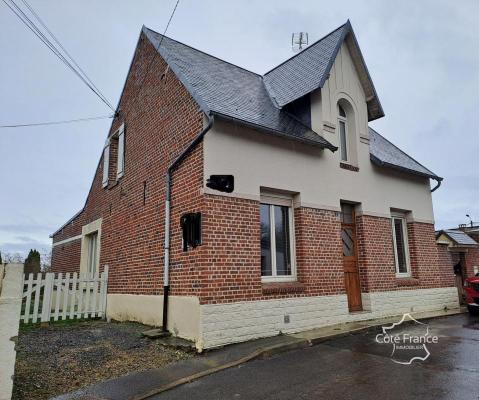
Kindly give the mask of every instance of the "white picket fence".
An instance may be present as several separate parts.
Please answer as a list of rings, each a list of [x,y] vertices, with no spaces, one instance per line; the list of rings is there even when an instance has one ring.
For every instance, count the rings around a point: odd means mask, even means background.
[[[33,273],[29,274],[28,279],[24,279],[23,286],[23,298],[21,318],[21,322],[26,323],[46,322],[70,319],[82,319],[101,317],[105,317],[106,306],[108,275],[108,268],[106,265],[102,274],[80,274],[76,273],[70,274],[55,273],[37,274],[35,279]]]

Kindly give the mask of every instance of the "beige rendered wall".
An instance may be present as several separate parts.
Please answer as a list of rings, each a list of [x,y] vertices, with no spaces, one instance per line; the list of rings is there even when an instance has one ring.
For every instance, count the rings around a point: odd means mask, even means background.
[[[23,288],[23,272],[24,268],[23,264],[0,264],[0,400],[10,400],[13,386],[13,378],[16,355],[15,344],[11,339],[18,335]]]
[[[354,124],[356,128],[357,144],[360,137],[369,138],[368,129],[367,111],[366,98],[364,92],[346,43],[342,44],[335,61],[331,69],[330,74],[322,89],[318,90],[312,94],[311,98],[312,120],[312,129],[321,134],[329,141],[338,146],[337,135],[330,132],[324,124],[336,127],[337,123],[337,102],[342,98],[348,101],[354,108],[355,119]]]
[[[162,322],[163,296],[156,295],[107,294],[107,318],[119,321],[136,321],[147,325],[156,326],[161,326]],[[168,329],[175,335],[187,339],[195,341],[199,338],[199,329],[200,307],[198,298],[191,296],[169,296]]]
[[[427,179],[399,173],[374,166],[369,159],[369,144],[359,142],[359,173],[339,168],[339,154],[270,135],[226,122],[216,121],[211,131],[206,134],[204,147],[205,171],[205,179],[212,174],[232,174],[235,178],[235,190],[231,195],[259,200],[260,186],[299,193],[299,199],[302,206],[326,209],[339,210],[340,200],[352,201],[361,203],[362,212],[366,214],[389,217],[391,208],[412,211],[411,217],[416,220],[426,222],[433,222],[432,202],[429,183]],[[214,194],[222,194],[214,190]],[[211,191],[205,187],[205,192]]]

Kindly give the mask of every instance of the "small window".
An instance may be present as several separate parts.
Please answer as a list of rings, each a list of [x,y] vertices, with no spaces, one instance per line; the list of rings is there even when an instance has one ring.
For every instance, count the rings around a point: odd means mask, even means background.
[[[124,123],[120,128],[118,132],[118,148],[117,169],[117,179],[121,178],[124,174],[124,164],[125,156],[124,158],[125,150],[125,144]]]
[[[201,244],[201,213],[189,213],[183,215],[180,220],[180,223],[182,231],[183,247],[183,251],[188,251],[188,248],[195,248]]]
[[[98,232],[93,232],[95,233],[92,233],[87,236],[88,244],[88,257],[87,261],[88,273],[92,275],[96,273],[97,269],[98,259],[97,260],[98,252],[98,248],[97,250],[98,242]]]
[[[407,228],[406,219],[402,216],[392,216],[392,228],[394,248],[396,269],[396,274],[399,276],[410,276],[410,265],[408,245]]]
[[[293,250],[292,213],[291,200],[286,200],[280,199],[278,201],[270,200],[263,202],[260,205],[261,242],[261,273],[263,280],[291,280],[295,277]]]
[[[348,142],[347,121],[346,114],[343,108],[338,103],[338,110],[339,118],[338,116],[339,134],[339,139],[340,151],[341,161],[348,161],[349,157],[348,156]]]
[[[110,146],[111,145],[107,144],[103,151],[103,172],[102,183],[103,187],[104,187],[108,186],[109,178],[109,164]]]

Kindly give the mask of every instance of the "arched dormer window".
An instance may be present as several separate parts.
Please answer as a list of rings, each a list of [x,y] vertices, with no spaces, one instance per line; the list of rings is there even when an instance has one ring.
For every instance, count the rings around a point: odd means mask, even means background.
[[[347,117],[346,113],[343,108],[339,103],[338,106],[338,115],[339,137],[339,141],[340,153],[341,161],[349,161],[348,150],[349,152],[348,145],[348,124]]]

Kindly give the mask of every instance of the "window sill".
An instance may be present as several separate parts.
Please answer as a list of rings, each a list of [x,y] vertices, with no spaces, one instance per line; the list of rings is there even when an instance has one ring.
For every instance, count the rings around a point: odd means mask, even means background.
[[[359,167],[343,162],[340,163],[340,168],[355,172],[359,172]]]
[[[404,286],[417,286],[421,283],[420,282],[418,279],[410,277],[396,277],[396,282],[397,286],[403,287]]]
[[[305,285],[299,282],[280,282],[274,283],[262,283],[262,290],[263,294],[274,294],[293,293],[297,293],[304,292],[305,288]]]
[[[112,189],[119,184],[119,181],[117,180],[110,180],[107,186],[104,186],[104,188],[110,190]]]

